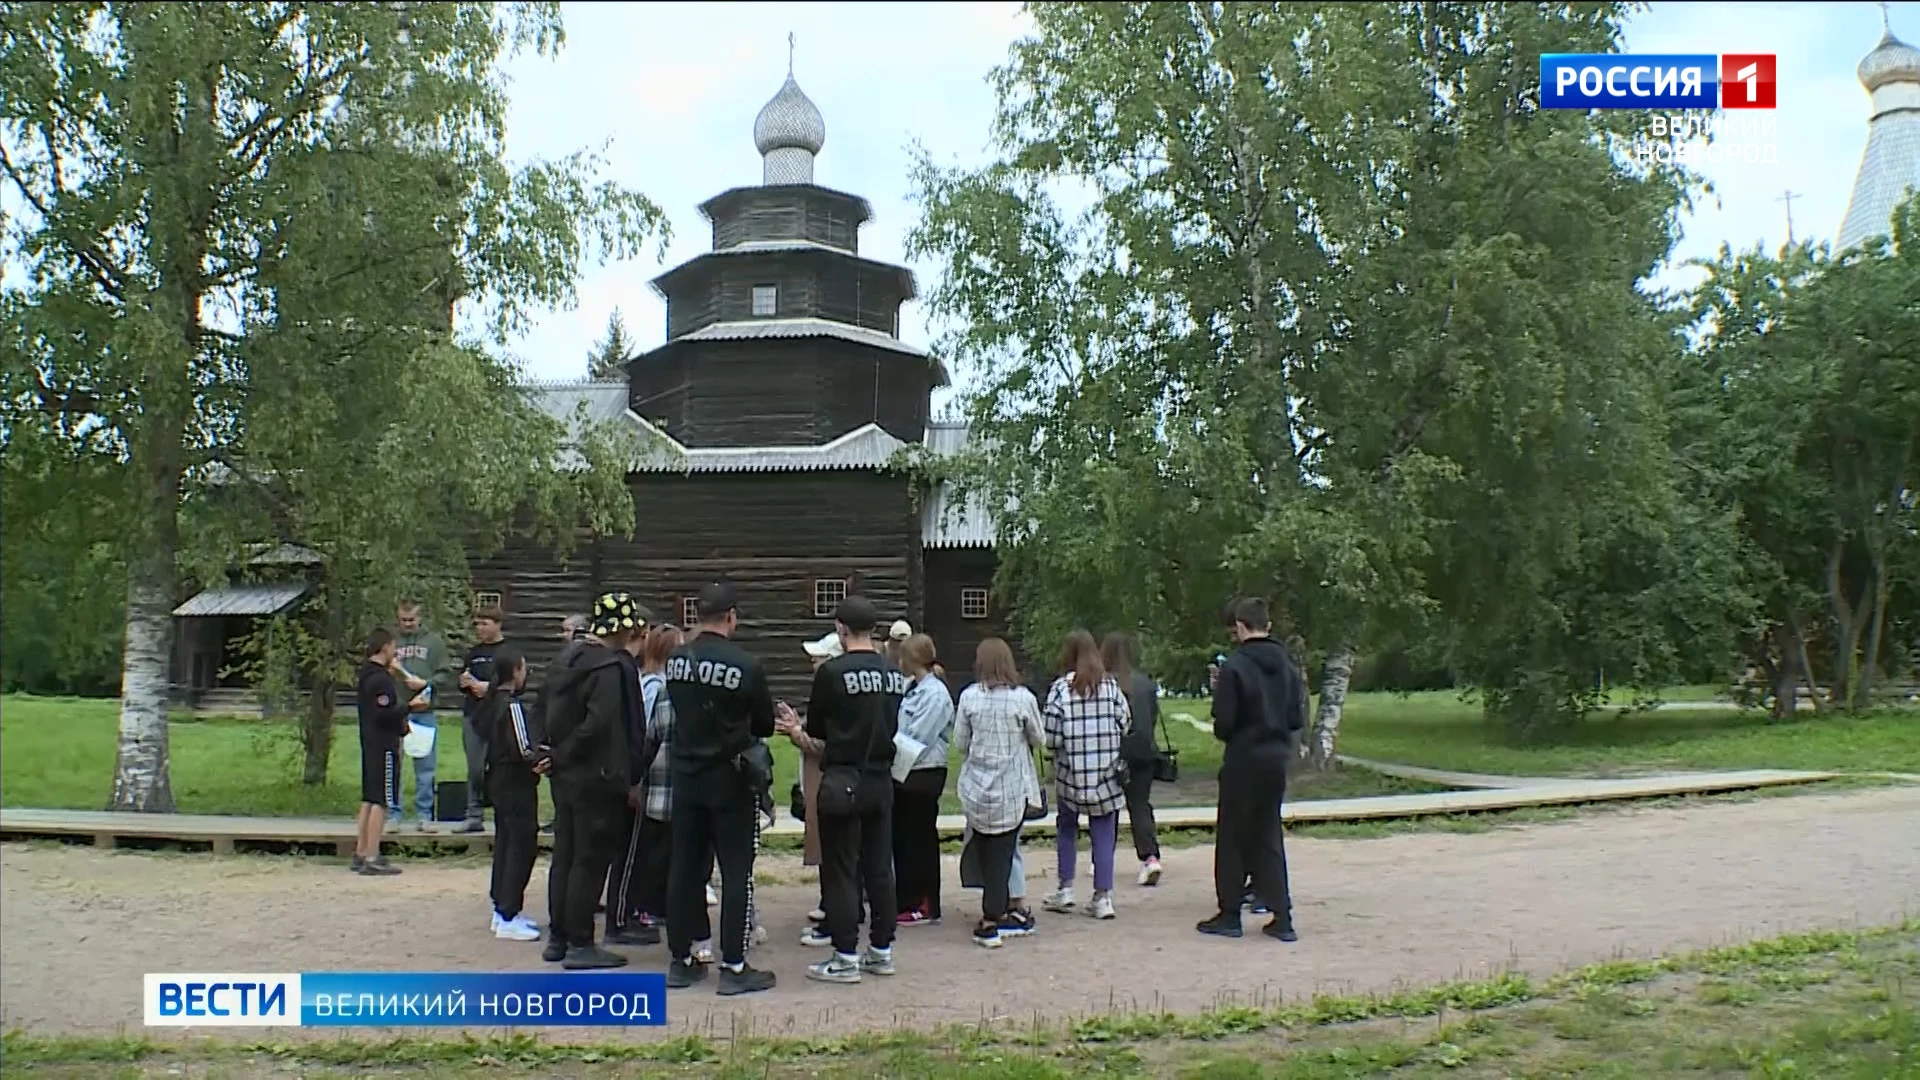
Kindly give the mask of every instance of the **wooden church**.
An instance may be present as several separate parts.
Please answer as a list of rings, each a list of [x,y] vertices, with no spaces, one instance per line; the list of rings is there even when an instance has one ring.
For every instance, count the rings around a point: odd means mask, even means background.
[[[941,362],[899,338],[900,306],[917,295],[910,270],[861,256],[858,230],[872,215],[866,199],[814,184],[814,162],[825,141],[824,119],[790,75],[753,124],[764,171],[761,184],[724,191],[699,207],[712,225],[712,249],[653,281],[667,308],[666,342],[628,362],[628,383],[543,384],[534,388],[542,408],[565,420],[584,409],[596,422],[630,425],[642,447],[629,479],[638,517],[633,538],[605,538],[580,548],[563,567],[550,554],[519,549],[474,568],[475,599],[507,611],[507,632],[540,664],[557,649],[558,622],[605,589],[626,589],[651,608],[657,619],[693,623],[693,596],[708,581],[731,580],[740,597],[738,640],[766,663],[777,696],[803,700],[811,673],[800,643],[829,631],[835,606],[850,591],[873,598],[887,622],[900,617],[933,636],[956,688],[967,680],[980,639],[1007,631],[990,588],[994,570],[992,523],[941,485],[923,491],[897,466],[896,453],[913,443],[947,454],[966,444],[966,426],[931,421],[930,394],[948,381]]]

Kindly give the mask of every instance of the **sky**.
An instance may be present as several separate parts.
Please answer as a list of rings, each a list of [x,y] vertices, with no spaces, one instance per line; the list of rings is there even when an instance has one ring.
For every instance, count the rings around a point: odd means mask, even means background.
[[[729,188],[760,183],[760,162],[750,134],[754,117],[787,75],[789,33],[795,35],[794,76],[824,116],[828,138],[816,164],[816,183],[867,197],[875,213],[860,235],[863,255],[914,268],[924,296],[935,272],[904,257],[904,238],[915,217],[908,175],[914,143],[943,165],[985,165],[995,101],[986,77],[1030,26],[1015,3],[570,3],[563,5],[568,44],[555,61],[527,55],[513,60],[507,153],[519,161],[591,148],[605,155],[605,175],[645,193],[664,209],[674,231],[665,255],[591,267],[582,277],[577,308],[545,314],[511,348],[530,379],[565,380],[584,377],[588,353],[616,308],[641,349],[663,343],[666,313],[649,280],[710,248],[710,232],[697,204]],[[1733,161],[1702,167],[1714,190],[1686,218],[1674,262],[1713,255],[1724,243],[1737,249],[1785,242],[1789,207],[1796,239],[1832,239],[1843,217],[1866,137],[1868,100],[1854,69],[1881,36],[1882,8],[1872,3],[1655,3],[1628,23],[1625,51],[1644,53],[1772,53],[1778,56],[1777,163]],[[1920,43],[1920,1],[1891,4],[1891,27],[1903,40]],[[924,347],[930,340],[923,306],[910,302],[902,312],[901,338]],[[1682,287],[1689,273],[1679,267],[1655,278],[1655,286]]]

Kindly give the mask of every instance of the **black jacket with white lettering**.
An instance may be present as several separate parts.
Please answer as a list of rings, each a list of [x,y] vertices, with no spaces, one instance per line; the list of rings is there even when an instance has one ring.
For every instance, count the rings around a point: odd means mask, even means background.
[[[665,668],[666,688],[675,714],[672,754],[673,771],[682,775],[702,772],[714,765],[731,762],[757,739],[770,738],[774,734],[773,701],[761,664],[724,635],[704,631],[670,655]]]
[[[821,768],[844,766],[882,776],[889,774],[895,754],[894,739],[902,700],[910,688],[908,679],[895,665],[874,651],[849,652],[827,661],[816,670],[807,709],[806,733],[824,743]]]

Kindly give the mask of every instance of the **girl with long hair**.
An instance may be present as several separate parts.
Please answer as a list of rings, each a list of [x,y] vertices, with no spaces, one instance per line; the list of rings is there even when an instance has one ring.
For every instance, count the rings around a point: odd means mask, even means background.
[[[1046,743],[1038,702],[1021,682],[1010,647],[1001,638],[989,637],[977,647],[974,669],[975,681],[960,694],[953,742],[963,760],[956,790],[981,863],[982,917],[973,934],[975,943],[988,948],[999,948],[1002,935],[1015,936],[1032,932],[1032,916],[1011,906],[1012,867],[1018,852],[1019,833],[1028,806],[1041,803],[1040,785],[1033,763],[1033,751]]]
[[[1067,637],[1059,667],[1063,673],[1050,688],[1043,712],[1047,745],[1053,765],[1058,806],[1057,821],[1058,887],[1044,902],[1050,911],[1067,912],[1077,907],[1074,888],[1080,820],[1085,817],[1090,837],[1095,890],[1087,911],[1097,919],[1115,917],[1112,895],[1118,812],[1125,802],[1124,782],[1126,766],[1121,754],[1122,740],[1130,722],[1130,706],[1119,684],[1107,672],[1098,646],[1089,631],[1076,630]]]
[[[497,938],[537,942],[541,929],[523,914],[525,890],[533,870],[537,849],[539,775],[549,767],[544,735],[535,727],[531,711],[519,697],[528,675],[525,661],[515,650],[502,646],[493,655],[493,677],[474,709],[474,718],[487,740],[487,753],[481,769],[496,816],[496,840],[493,850],[490,896],[493,903],[492,931]]]
[[[1122,757],[1128,768],[1124,786],[1127,814],[1136,855],[1140,864],[1137,883],[1142,886],[1157,886],[1162,873],[1151,794],[1157,753],[1154,740],[1158,717],[1158,687],[1152,678],[1135,667],[1136,645],[1133,635],[1118,631],[1107,635],[1102,644],[1103,662],[1127,698],[1132,719],[1122,742]]]
[[[936,651],[932,637],[915,633],[900,644],[900,666],[912,683],[898,713],[898,731],[924,747],[904,780],[896,783],[892,817],[897,899],[900,912],[896,925],[909,926],[937,923],[941,916],[941,860],[938,831],[939,804],[947,776],[948,747],[954,724],[954,701],[945,683],[934,673]]]

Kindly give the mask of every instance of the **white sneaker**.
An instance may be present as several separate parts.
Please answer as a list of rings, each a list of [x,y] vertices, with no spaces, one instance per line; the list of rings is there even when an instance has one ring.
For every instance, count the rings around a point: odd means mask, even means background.
[[[1089,915],[1096,919],[1106,920],[1115,918],[1116,914],[1111,895],[1106,893],[1096,893],[1089,908]]]
[[[809,966],[806,972],[808,978],[823,982],[852,984],[861,982],[861,961],[856,957],[835,953],[827,959]]]
[[[1056,890],[1048,895],[1043,901],[1043,907],[1051,912],[1064,913],[1072,911],[1076,904],[1073,888],[1069,885]]]
[[[814,923],[824,923],[826,919],[826,915],[822,909],[817,908],[810,911],[807,916],[808,920]]]
[[[705,889],[705,897],[706,905],[710,907],[717,906],[720,902],[719,898],[713,886],[709,883]]]
[[[1162,871],[1159,858],[1149,858],[1140,868],[1137,879],[1137,885],[1144,887],[1158,886]]]
[[[395,834],[399,832],[401,827],[399,819],[393,816],[389,816],[386,820],[383,829],[383,834]]]
[[[536,934],[542,933],[542,927],[537,923],[527,917],[524,912],[515,917],[514,921],[529,929]]]
[[[538,941],[542,935],[538,928],[530,925],[517,917],[512,920],[502,920],[496,912],[493,921],[493,931],[496,938],[505,940],[526,941]]]
[[[702,941],[694,943],[691,949],[693,959],[698,963],[713,965],[715,958],[714,946],[711,941]]]
[[[800,934],[800,944],[805,947],[832,947],[832,938],[822,927],[810,926]]]
[[[892,976],[896,973],[891,947],[884,950],[868,947],[861,956],[859,962],[860,970],[866,973],[883,976]]]
[[[436,834],[438,830],[437,826],[433,821],[422,819],[416,822],[416,830],[422,834]]]

